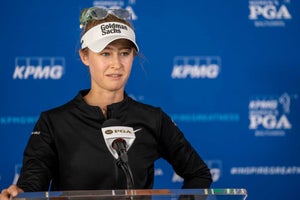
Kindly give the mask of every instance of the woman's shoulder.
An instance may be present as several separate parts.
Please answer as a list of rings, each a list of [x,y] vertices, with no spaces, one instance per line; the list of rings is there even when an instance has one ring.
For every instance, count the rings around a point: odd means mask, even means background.
[[[146,111],[153,112],[161,113],[162,111],[161,107],[152,105],[150,104],[138,101],[130,97],[127,97],[131,100],[130,101],[132,108],[134,108],[138,110],[142,110]]]
[[[59,114],[64,112],[69,111],[75,108],[76,107],[76,103],[75,105],[74,100],[71,100],[61,105],[45,110],[41,113],[51,115],[55,114]]]
[[[84,104],[83,100],[80,94],[78,94],[72,99],[55,107],[45,110],[41,113],[51,115],[56,114],[60,114],[64,112],[68,112],[75,109],[79,107],[82,107]]]

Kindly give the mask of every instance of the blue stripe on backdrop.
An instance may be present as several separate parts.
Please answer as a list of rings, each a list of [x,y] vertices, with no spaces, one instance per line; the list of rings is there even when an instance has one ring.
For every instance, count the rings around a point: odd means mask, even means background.
[[[78,54],[80,33],[78,21],[80,9],[94,5],[103,6],[117,5],[132,11],[134,15],[133,23],[137,34],[137,38],[143,57],[136,60],[126,89],[130,96],[140,101],[162,107],[173,119],[210,167],[214,179],[213,188],[246,188],[249,193],[248,199],[295,199],[299,193],[297,189],[300,176],[299,142],[300,92],[300,37],[300,6],[297,0],[266,0],[262,1],[252,0],[231,2],[219,0],[207,1],[191,1],[90,0],[48,1],[16,0],[1,2],[0,15],[2,28],[0,33],[1,51],[0,85],[2,94],[0,108],[0,189],[10,185],[19,172],[23,151],[30,133],[41,111],[61,105],[75,96],[79,89],[89,88],[89,76],[87,68],[81,64]],[[181,180],[164,160],[159,160],[156,164],[156,175],[155,188],[180,188]]]

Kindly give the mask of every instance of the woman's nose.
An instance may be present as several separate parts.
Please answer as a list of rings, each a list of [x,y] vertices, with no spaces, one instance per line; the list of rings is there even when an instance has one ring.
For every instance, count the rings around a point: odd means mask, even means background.
[[[111,67],[117,69],[121,68],[122,65],[121,62],[119,55],[113,55],[112,58],[111,63]]]

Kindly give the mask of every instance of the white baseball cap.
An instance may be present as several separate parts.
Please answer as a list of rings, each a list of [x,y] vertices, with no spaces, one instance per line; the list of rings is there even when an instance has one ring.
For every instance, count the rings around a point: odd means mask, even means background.
[[[102,51],[108,44],[118,39],[126,39],[130,41],[134,44],[137,51],[139,51],[139,49],[135,39],[135,34],[132,28],[125,24],[117,22],[105,22],[94,27],[89,30],[82,36],[81,41],[81,49],[83,49],[87,47],[92,51],[96,53],[98,53]]]

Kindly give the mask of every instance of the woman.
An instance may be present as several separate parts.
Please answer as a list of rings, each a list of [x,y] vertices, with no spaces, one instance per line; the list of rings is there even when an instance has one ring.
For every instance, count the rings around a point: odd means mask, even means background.
[[[125,85],[129,77],[133,61],[139,50],[131,24],[127,21],[129,16],[125,10],[108,10],[95,7],[83,10],[80,20],[83,31],[79,53],[82,61],[89,69],[91,77],[91,89],[81,91],[74,99],[62,106],[42,113],[32,133],[24,153],[23,165],[17,185],[13,185],[1,192],[0,199],[6,199],[10,196],[15,196],[20,192],[39,191],[56,190],[89,190],[112,189],[124,189],[130,187],[137,189],[152,189],[154,179],[154,162],[160,158],[166,159],[172,166],[177,174],[181,176],[184,180],[182,188],[209,188],[212,181],[209,169],[181,132],[167,115],[159,108],[137,102],[128,96],[124,90]],[[128,161],[120,162],[122,153],[118,152],[119,158],[112,155],[108,140],[104,137],[103,128],[109,119],[116,119],[123,126],[133,130],[134,134],[130,146],[125,142],[125,151]],[[128,173],[130,177],[128,182]]]

